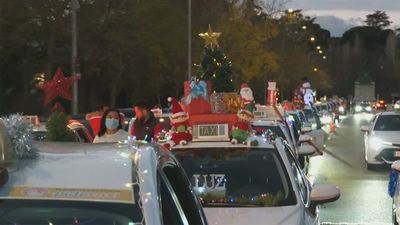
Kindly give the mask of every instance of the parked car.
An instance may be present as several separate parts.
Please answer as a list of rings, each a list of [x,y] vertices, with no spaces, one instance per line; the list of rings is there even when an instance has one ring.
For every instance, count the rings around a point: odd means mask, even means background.
[[[364,138],[365,150],[365,158],[366,164],[368,169],[374,168],[376,165],[387,164],[391,164],[396,160],[400,159],[400,112],[381,112],[375,116],[370,126],[362,126],[361,130],[365,132]]]

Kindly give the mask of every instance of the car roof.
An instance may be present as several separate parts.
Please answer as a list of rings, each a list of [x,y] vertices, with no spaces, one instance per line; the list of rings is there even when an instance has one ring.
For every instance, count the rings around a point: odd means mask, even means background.
[[[10,170],[8,180],[4,186],[0,188],[0,198],[18,198],[29,199],[36,196],[30,196],[40,194],[38,190],[45,191],[54,196],[46,196],[53,199],[57,193],[61,199],[72,200],[87,200],[119,202],[130,203],[134,203],[133,194],[132,183],[137,176],[133,170],[135,164],[134,155],[139,151],[152,150],[161,156],[161,150],[152,144],[140,146],[135,146],[124,144],[95,144],[43,142],[35,142],[34,145],[38,150],[38,156],[34,159],[19,160],[15,168]],[[89,200],[86,195],[97,196]],[[104,200],[98,196],[106,196]]]
[[[186,145],[178,145],[173,147],[173,149],[186,149],[207,148],[271,148],[271,149],[275,148],[275,146],[261,137],[251,137],[250,140],[251,141],[257,140],[259,145],[255,146],[251,146],[240,144],[231,144],[233,143],[227,141],[225,142],[222,141],[218,142],[211,142],[213,141],[205,142],[192,142]]]
[[[379,115],[400,115],[400,112],[398,111],[387,111],[379,113]]]
[[[256,119],[251,122],[251,125],[256,126],[277,126],[282,123],[279,119],[279,121],[277,120],[272,120],[260,119]]]

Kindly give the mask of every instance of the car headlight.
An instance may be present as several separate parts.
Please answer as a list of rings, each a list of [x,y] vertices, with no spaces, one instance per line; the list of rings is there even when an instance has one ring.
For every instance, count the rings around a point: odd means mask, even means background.
[[[344,112],[345,110],[343,106],[339,106],[339,112]]]
[[[360,112],[362,109],[363,108],[359,105],[358,104],[355,108],[356,113],[357,112]]]
[[[400,104],[394,104],[394,109],[400,109]]]
[[[367,106],[366,109],[367,111],[371,111],[372,109],[372,107],[371,106]]]
[[[370,147],[376,150],[378,150],[381,146],[382,148],[383,143],[382,139],[376,137],[372,137],[369,141],[369,143]]]

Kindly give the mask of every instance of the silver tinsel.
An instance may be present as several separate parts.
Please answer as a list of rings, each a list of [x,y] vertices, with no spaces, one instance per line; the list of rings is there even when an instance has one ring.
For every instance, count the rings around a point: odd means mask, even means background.
[[[2,118],[4,121],[6,127],[11,138],[11,141],[15,152],[18,159],[24,159],[35,158],[37,155],[37,150],[33,146],[32,135],[33,129],[33,125],[24,119],[21,114],[17,113],[18,114],[12,114],[8,116]]]

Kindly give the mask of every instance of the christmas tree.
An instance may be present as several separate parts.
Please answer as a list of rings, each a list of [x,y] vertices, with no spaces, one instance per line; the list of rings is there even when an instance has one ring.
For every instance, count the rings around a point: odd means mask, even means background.
[[[213,91],[218,92],[233,92],[234,90],[232,74],[232,64],[227,58],[223,51],[219,49],[218,41],[217,40],[221,33],[211,31],[212,30],[210,25],[208,31],[205,33],[200,33],[199,36],[205,40],[205,44],[204,51],[202,57],[201,63],[199,66],[198,73],[201,80],[211,80],[212,84]]]
[[[46,139],[48,141],[71,142],[76,141],[76,140],[75,136],[71,130],[67,127],[68,121],[68,117],[62,112],[53,112],[50,116],[47,122],[46,127],[48,131]]]

